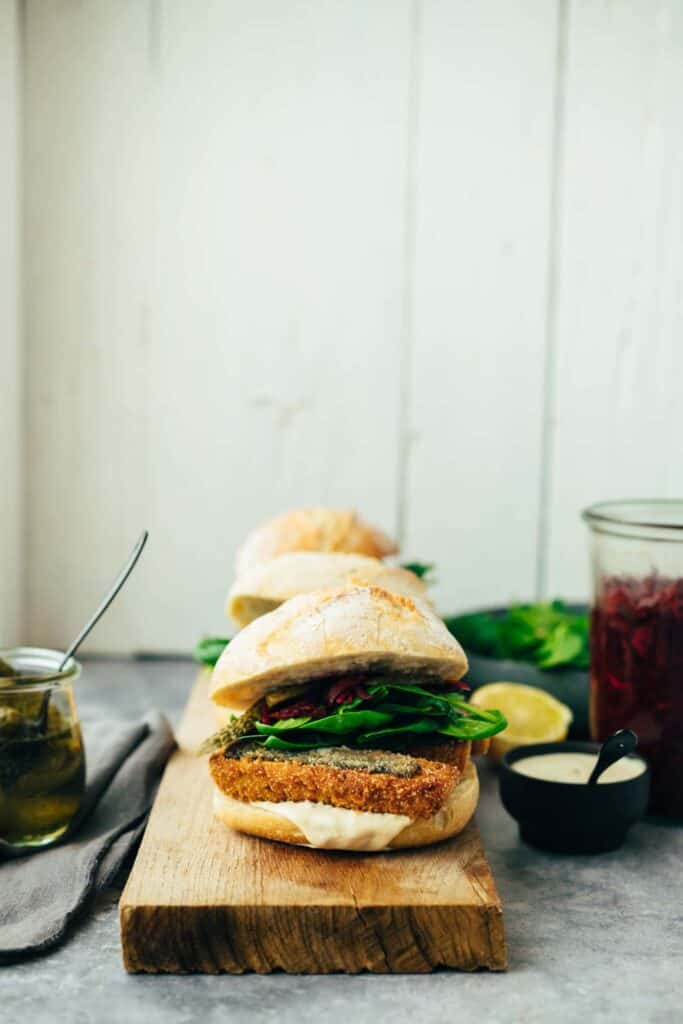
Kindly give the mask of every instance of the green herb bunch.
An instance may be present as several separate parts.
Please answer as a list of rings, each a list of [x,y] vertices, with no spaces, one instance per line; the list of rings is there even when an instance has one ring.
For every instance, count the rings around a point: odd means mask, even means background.
[[[487,612],[466,614],[445,619],[448,628],[468,652],[502,659],[510,659],[530,662],[544,670],[566,667],[587,668],[589,664],[588,615],[571,612],[563,601],[556,600],[545,603],[514,605],[501,614]]]

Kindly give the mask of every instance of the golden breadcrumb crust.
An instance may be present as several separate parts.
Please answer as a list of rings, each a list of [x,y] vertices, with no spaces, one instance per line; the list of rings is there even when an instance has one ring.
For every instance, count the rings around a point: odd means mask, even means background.
[[[444,738],[443,740],[425,741],[416,741],[406,747],[404,752],[412,756],[455,766],[462,773],[467,765],[470,755],[470,749],[472,744],[468,741],[449,740]]]
[[[410,778],[327,766],[277,761],[256,761],[227,758],[221,750],[210,757],[210,771],[216,785],[226,795],[243,802],[266,801],[275,803],[289,801],[312,801],[356,810],[407,815],[412,818],[429,818],[441,808],[460,777],[460,770],[454,765],[416,758],[421,772]]]
[[[486,754],[490,745],[490,738],[472,741],[449,740],[444,738],[444,740],[415,742],[407,747],[405,752],[416,757],[421,757],[431,760],[456,765],[460,771],[464,771],[470,757]]]
[[[472,756],[482,755],[486,755],[489,751],[491,740],[490,738],[484,738],[484,739],[473,741],[471,751]]]
[[[443,807],[432,817],[414,819],[391,840],[386,849],[399,849],[422,846],[445,840],[463,830],[475,811],[479,792],[477,773],[473,764],[469,763],[464,774],[450,792]],[[241,802],[231,798],[214,788],[214,815],[225,824],[239,831],[263,838],[292,844],[308,846],[308,840],[295,824],[280,815],[276,811],[267,810],[252,803]]]

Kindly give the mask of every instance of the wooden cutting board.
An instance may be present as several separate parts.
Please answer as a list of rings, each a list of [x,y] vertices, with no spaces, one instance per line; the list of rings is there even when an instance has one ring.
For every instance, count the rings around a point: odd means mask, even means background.
[[[167,766],[140,849],[119,906],[124,965],[129,972],[270,972],[276,970],[301,973],[357,972],[428,972],[438,967],[506,969],[502,908],[475,822],[453,840],[420,850],[381,854],[353,854],[317,851],[270,842],[239,834],[212,819],[210,782],[205,758],[195,758],[192,752],[214,728],[212,709],[206,693],[208,673],[198,678],[179,732],[179,748]]]

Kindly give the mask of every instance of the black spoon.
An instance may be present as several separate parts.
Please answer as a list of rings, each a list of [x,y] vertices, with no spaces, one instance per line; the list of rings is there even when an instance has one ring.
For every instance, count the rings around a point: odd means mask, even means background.
[[[604,742],[600,750],[597,762],[588,780],[589,785],[596,784],[599,778],[605,770],[622,758],[634,752],[637,748],[638,738],[633,730],[625,729],[615,733]]]

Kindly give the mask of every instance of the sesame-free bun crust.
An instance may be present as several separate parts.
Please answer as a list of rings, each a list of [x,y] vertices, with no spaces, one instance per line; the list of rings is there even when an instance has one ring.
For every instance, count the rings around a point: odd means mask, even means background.
[[[449,681],[458,681],[467,671],[467,659],[459,644],[426,602],[407,598],[373,586],[352,586],[347,588],[304,594],[293,598],[246,626],[228,645],[216,665],[211,679],[209,693],[216,704],[245,709],[271,690],[324,677],[364,671],[421,672]]]
[[[226,602],[226,612],[240,627],[273,610],[285,601],[300,594],[358,584],[371,584],[394,593],[428,601],[426,587],[415,574],[405,569],[388,565],[377,558],[356,554],[337,552],[296,551],[284,554],[250,569],[233,584]]]
[[[249,534],[237,553],[235,567],[238,578],[256,566],[287,552],[300,551],[318,551],[358,553],[380,558],[396,553],[398,549],[392,539],[379,530],[362,521],[353,510],[340,510],[316,506],[291,511],[259,526]]]
[[[469,822],[476,808],[479,794],[479,784],[476,769],[470,761],[459,783],[452,788],[443,806],[429,818],[418,818],[407,825],[388,844],[388,849],[401,849],[428,845],[445,840],[461,832]],[[304,835],[291,821],[272,812],[234,799],[223,794],[218,788],[214,788],[213,814],[225,824],[236,830],[266,839],[297,845],[309,845]]]

